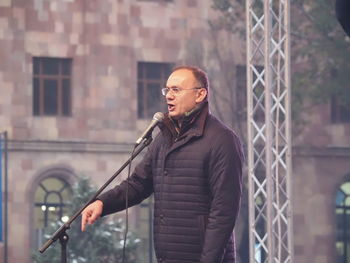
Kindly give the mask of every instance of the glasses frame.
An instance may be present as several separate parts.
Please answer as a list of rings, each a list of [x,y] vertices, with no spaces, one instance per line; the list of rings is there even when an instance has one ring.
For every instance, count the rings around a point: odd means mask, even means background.
[[[165,96],[169,93],[167,92],[171,92],[171,94],[176,95],[180,93],[182,91],[189,90],[202,89],[202,87],[196,87],[188,89],[184,89],[179,87],[170,87],[172,88],[164,87],[166,88],[162,88],[161,91],[162,95]]]

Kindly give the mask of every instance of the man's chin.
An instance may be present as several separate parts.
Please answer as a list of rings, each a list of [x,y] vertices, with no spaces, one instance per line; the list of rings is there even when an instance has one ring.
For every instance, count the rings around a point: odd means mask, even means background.
[[[176,120],[180,118],[182,116],[178,116],[180,115],[175,113],[176,112],[168,112],[169,116],[170,118],[171,116],[171,118]]]

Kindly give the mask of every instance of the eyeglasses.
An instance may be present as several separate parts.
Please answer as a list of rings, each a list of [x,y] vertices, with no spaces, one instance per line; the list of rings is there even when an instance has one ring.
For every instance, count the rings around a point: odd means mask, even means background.
[[[170,92],[174,95],[176,95],[180,93],[182,91],[187,90],[191,90],[200,89],[203,87],[197,87],[188,89],[184,89],[177,87],[170,87],[172,88],[165,87],[167,88],[162,88],[161,91],[163,96],[166,96],[168,92]]]

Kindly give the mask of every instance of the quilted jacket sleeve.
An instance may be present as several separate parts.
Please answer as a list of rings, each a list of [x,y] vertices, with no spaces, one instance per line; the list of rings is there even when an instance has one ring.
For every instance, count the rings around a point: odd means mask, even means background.
[[[151,152],[149,149],[146,154],[140,163],[136,166],[134,171],[128,180],[124,180],[121,184],[110,190],[102,194],[97,198],[103,202],[103,207],[102,216],[110,214],[116,212],[120,211],[126,208],[126,200],[127,184],[128,186],[128,207],[134,206],[150,196],[153,192],[152,170],[151,167]]]
[[[209,164],[209,184],[212,197],[212,201],[206,229],[204,244],[201,257],[201,263],[217,263],[222,262],[226,246],[234,228],[240,205],[242,186],[242,167],[243,157],[242,148],[238,138],[235,134],[226,130],[223,134],[217,134],[215,141],[212,148]]]

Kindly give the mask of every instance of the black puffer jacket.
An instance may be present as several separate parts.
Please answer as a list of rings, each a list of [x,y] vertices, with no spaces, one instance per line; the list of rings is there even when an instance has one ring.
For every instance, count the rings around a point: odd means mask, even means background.
[[[214,263],[218,262],[229,263],[235,262],[235,248],[233,231],[240,204],[242,184],[242,162],[243,156],[240,142],[236,135],[208,112],[208,106],[205,104],[198,114],[183,126],[182,132],[176,137],[173,126],[167,118],[162,131],[155,139],[142,161],[138,164],[129,180],[129,206],[137,204],[155,192],[154,224],[154,235],[155,249],[158,262],[175,263]],[[126,181],[98,198],[104,202],[103,215],[122,210],[125,206]]]

